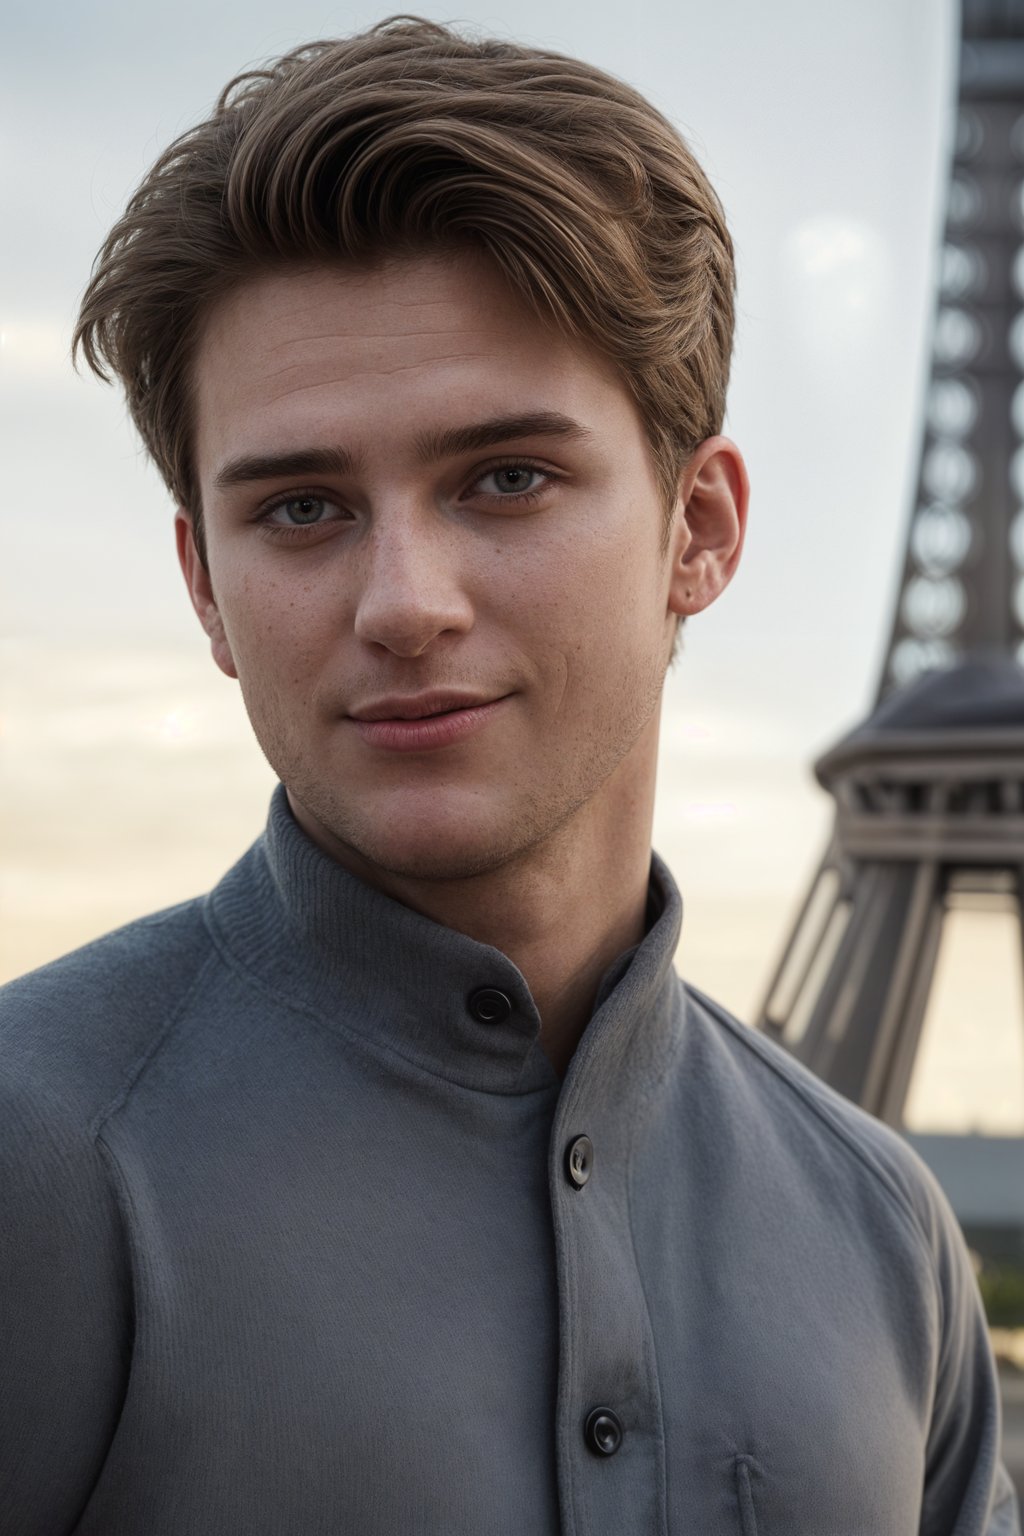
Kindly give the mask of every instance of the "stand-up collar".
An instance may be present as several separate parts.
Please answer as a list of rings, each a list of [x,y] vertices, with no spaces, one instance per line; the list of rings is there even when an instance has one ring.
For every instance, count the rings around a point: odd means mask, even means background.
[[[320,850],[297,825],[281,785],[273,794],[266,832],[209,895],[207,909],[210,925],[237,961],[288,1005],[312,1011],[373,1049],[391,1052],[455,1084],[490,1092],[521,1093],[553,1088],[559,1079],[538,1043],[541,1022],[524,976],[505,954],[423,916],[358,879]],[[649,1061],[666,1043],[649,1037],[670,1030],[668,992],[675,987],[671,966],[681,925],[681,898],[665,865],[653,854],[648,912],[654,919],[641,944],[618,959],[601,980],[595,1010],[573,1061],[598,1051],[620,1063],[630,1053]],[[478,995],[484,988],[504,994],[512,1005],[507,1017],[497,1022],[481,1022]]]

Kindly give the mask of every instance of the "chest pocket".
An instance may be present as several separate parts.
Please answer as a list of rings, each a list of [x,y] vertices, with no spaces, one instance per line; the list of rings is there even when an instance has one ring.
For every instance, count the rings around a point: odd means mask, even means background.
[[[760,1470],[754,1458],[746,1454],[737,1454],[734,1459],[733,1467],[738,1515],[738,1536],[758,1536],[758,1528],[754,1494],[757,1480]]]

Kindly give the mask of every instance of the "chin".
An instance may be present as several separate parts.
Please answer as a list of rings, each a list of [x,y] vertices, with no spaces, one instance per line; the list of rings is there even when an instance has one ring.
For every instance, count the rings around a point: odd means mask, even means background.
[[[391,824],[385,829],[364,829],[346,839],[348,845],[362,860],[378,869],[396,877],[425,882],[458,882],[485,875],[505,865],[521,851],[514,842],[496,840],[493,830],[475,837],[468,828],[453,829],[422,827],[405,829]]]
[[[535,841],[537,830],[524,824],[515,825],[496,815],[494,806],[474,797],[417,796],[412,804],[396,804],[386,796],[379,805],[346,803],[324,786],[293,786],[293,794],[328,836],[322,843],[341,862],[358,874],[364,865],[369,876],[374,869],[399,878],[428,882],[461,881],[488,874],[515,858]]]
[[[369,843],[355,849],[363,860],[389,875],[406,880],[428,883],[460,882],[487,875],[508,862],[509,856],[500,849],[439,841],[417,845],[413,843],[404,844],[387,839],[378,844]]]

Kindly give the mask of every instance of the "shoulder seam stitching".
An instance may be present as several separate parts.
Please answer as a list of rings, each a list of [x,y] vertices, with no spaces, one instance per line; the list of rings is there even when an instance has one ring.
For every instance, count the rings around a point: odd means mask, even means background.
[[[184,1014],[209,969],[217,963],[219,957],[215,946],[201,965],[181,1000],[155,1038],[132,1065],[112,1101],[97,1113],[89,1125],[89,1133],[94,1140],[99,1138],[105,1124],[124,1104],[148,1066],[157,1055]]]

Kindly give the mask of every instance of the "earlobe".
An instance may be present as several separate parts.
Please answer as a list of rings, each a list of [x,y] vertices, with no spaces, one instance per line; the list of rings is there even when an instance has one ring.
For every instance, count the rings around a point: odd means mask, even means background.
[[[738,565],[745,536],[749,495],[749,483],[743,458],[735,444],[725,437],[715,436],[700,444],[686,465],[680,479],[679,506],[672,544],[673,561],[669,598],[670,611],[685,617],[708,607],[726,588]]]
[[[213,590],[209,571],[200,556],[191,514],[185,508],[178,508],[175,518],[175,532],[178,558],[193,607],[210,642],[214,661],[226,676],[237,680],[238,674]]]

